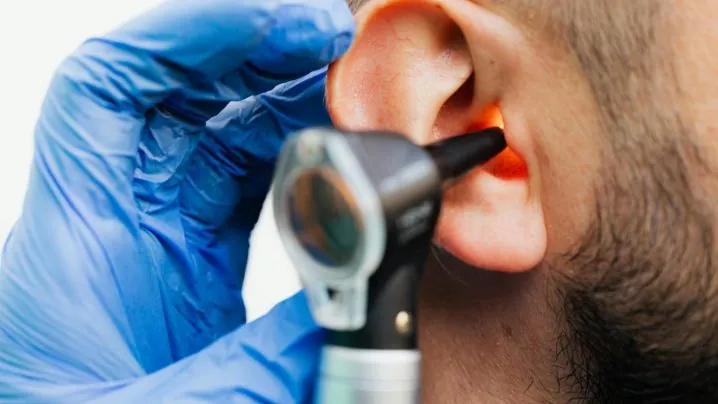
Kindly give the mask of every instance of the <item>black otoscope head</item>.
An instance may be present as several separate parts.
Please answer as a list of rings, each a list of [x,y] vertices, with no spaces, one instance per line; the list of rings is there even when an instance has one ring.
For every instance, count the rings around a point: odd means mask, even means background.
[[[345,132],[334,129],[310,129],[289,140],[281,154],[275,177],[274,210],[282,239],[292,260],[300,273],[315,320],[329,332],[327,343],[332,346],[374,350],[416,350],[416,306],[419,280],[428,254],[439,213],[445,184],[488,161],[507,147],[501,128],[491,128],[487,130],[454,137],[423,147],[416,145],[403,136],[382,132]]]
[[[394,136],[387,134],[352,134],[349,139],[359,160],[374,184],[374,191],[381,202],[386,234],[386,240],[381,263],[369,280],[366,325],[358,330],[329,332],[329,342],[334,345],[365,349],[416,349],[416,309],[418,285],[432,241],[435,227],[439,214],[444,187],[465,174],[495,157],[507,147],[503,132],[500,128],[492,128],[453,137],[422,147],[413,145],[403,136]]]
[[[503,131],[498,126],[478,132],[469,133],[428,145],[424,148],[432,157],[444,181],[456,179],[476,167],[487,162],[503,151],[507,146]]]

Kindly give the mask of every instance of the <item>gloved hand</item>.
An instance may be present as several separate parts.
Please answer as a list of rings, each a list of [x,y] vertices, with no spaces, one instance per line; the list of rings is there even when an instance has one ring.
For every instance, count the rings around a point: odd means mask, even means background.
[[[311,393],[322,336],[309,313],[302,293],[288,299],[264,318],[246,325],[241,289],[250,233],[269,187],[274,162],[285,135],[304,126],[330,123],[323,99],[324,66],[345,52],[353,36],[353,19],[344,0],[181,0],[168,2],[106,36],[86,42],[60,66],[50,86],[36,130],[35,156],[24,210],[5,247],[0,270],[0,397],[2,402],[41,403],[115,402],[120,403],[242,402],[283,403],[306,401]]]

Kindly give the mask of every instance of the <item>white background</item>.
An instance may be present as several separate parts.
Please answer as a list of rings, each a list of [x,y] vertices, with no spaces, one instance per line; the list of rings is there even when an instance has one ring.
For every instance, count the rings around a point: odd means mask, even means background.
[[[56,66],[87,37],[103,34],[139,13],[159,3],[155,0],[30,0],[18,1],[0,1],[0,243],[4,244],[7,234],[21,212],[33,147],[33,129],[48,82]],[[266,208],[253,237],[250,261],[245,287],[245,297],[250,318],[254,318],[264,313],[280,300],[290,295],[298,289],[296,275],[284,253],[275,230],[271,212]]]

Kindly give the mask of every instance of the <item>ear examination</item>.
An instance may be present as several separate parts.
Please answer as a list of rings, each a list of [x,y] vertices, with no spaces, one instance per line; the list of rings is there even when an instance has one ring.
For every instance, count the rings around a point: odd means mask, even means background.
[[[44,403],[499,404],[717,404],[718,396],[718,0],[169,0],[117,3],[112,7],[146,7],[136,18],[77,44],[58,44],[64,35],[43,34],[51,20],[76,30],[96,18],[73,10],[81,1],[64,2],[49,19],[17,18],[28,2],[0,2],[0,16],[9,15],[12,46],[3,48],[2,78],[10,77],[22,94],[2,93],[13,102],[12,121],[43,58],[59,49],[76,49],[55,66],[30,134],[4,125],[6,146],[19,152],[18,141],[33,145],[21,212],[0,252],[0,401],[11,404]],[[33,24],[46,49],[26,49],[31,38],[20,29]]]
[[[350,0],[357,24],[356,38],[348,52],[328,69],[327,106],[335,126],[348,130],[389,130],[403,134],[419,145],[494,126],[504,128],[508,148],[489,163],[473,170],[446,192],[421,290],[419,346],[423,354],[423,396],[426,402],[525,403],[634,403],[645,402],[706,403],[718,401],[718,391],[711,380],[718,376],[718,270],[715,266],[718,182],[716,119],[711,107],[718,99],[718,59],[708,50],[718,44],[718,31],[712,19],[718,16],[718,6],[708,2],[685,5],[671,1],[465,0]]]

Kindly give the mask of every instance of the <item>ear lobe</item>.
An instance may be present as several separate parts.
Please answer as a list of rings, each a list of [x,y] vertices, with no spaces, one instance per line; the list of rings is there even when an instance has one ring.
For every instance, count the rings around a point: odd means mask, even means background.
[[[475,84],[487,81],[475,67],[490,65],[476,60],[483,51],[480,43],[468,43],[466,38],[473,38],[470,32],[464,32],[470,24],[458,23],[456,16],[466,12],[465,0],[373,0],[357,14],[358,23],[355,41],[348,53],[331,67],[327,79],[327,96],[328,108],[336,126],[350,130],[388,130],[406,134],[416,143],[425,144],[491,123],[501,123],[499,99],[493,87],[491,95]],[[540,200],[529,188],[531,182],[523,159],[509,151],[482,169],[474,170],[446,194],[436,239],[447,250],[471,265],[487,269],[517,272],[533,269],[545,255],[546,234]],[[507,139],[510,145],[510,120],[506,120]]]

